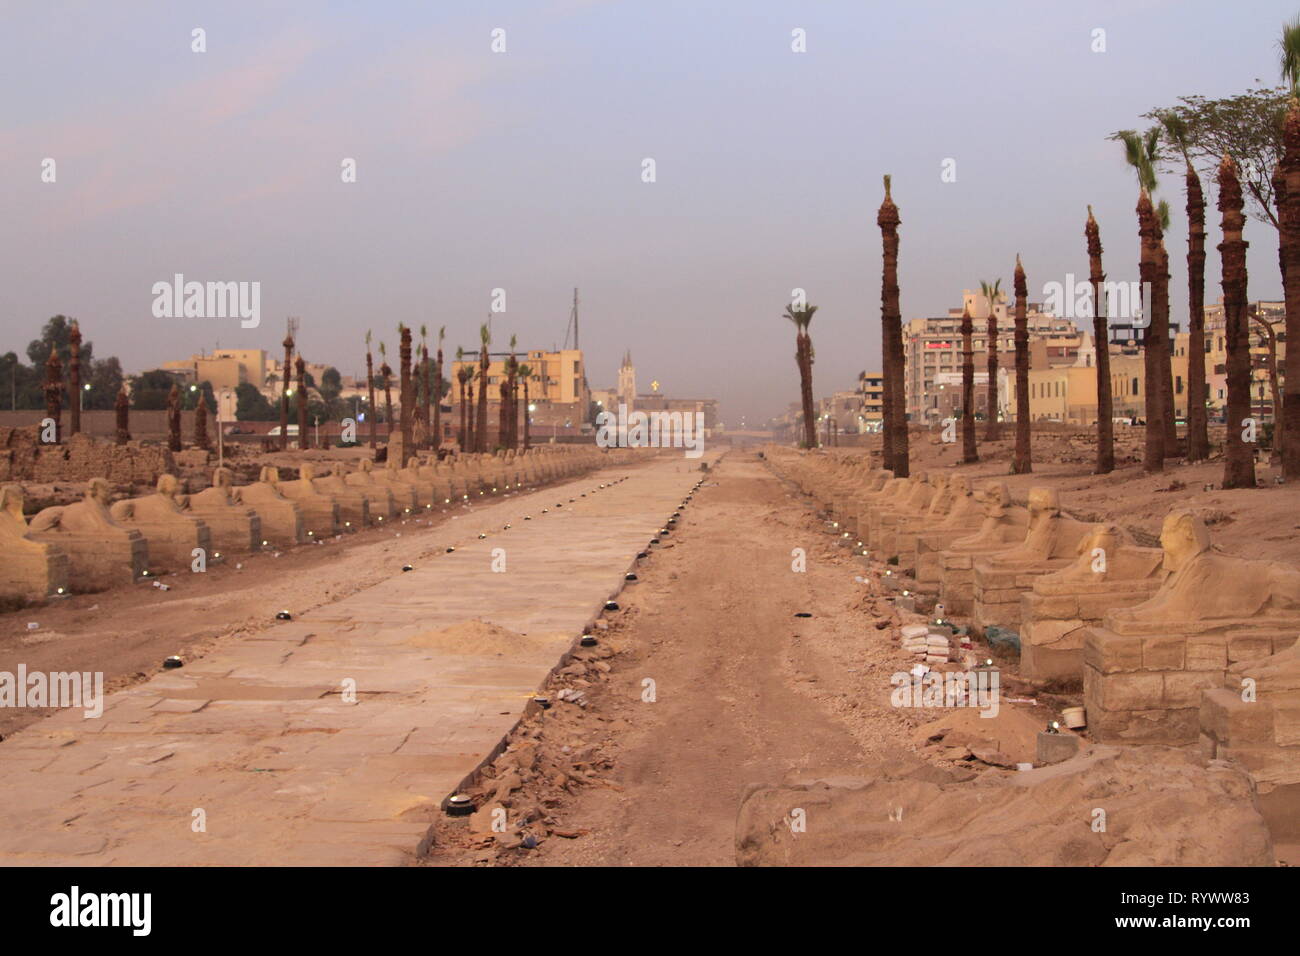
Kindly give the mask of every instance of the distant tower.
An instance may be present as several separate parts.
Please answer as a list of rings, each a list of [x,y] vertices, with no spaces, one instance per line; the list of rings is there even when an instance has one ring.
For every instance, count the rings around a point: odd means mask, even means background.
[[[619,371],[617,392],[619,403],[627,406],[629,412],[633,410],[636,396],[635,371],[631,358],[629,349],[626,353]]]

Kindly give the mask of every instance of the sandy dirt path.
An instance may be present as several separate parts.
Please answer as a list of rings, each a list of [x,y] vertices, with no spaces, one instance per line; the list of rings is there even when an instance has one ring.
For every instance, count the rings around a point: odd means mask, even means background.
[[[494,858],[497,863],[547,865],[733,865],[735,812],[748,785],[797,778],[859,776],[881,763],[914,761],[904,742],[908,725],[887,707],[887,681],[869,680],[876,692],[864,692],[861,662],[837,659],[838,651],[865,653],[887,668],[888,650],[865,640],[871,614],[859,606],[865,588],[853,578],[862,571],[755,456],[733,452],[713,474],[684,513],[672,544],[645,562],[641,582],[623,591],[627,610],[608,638],[619,647],[609,681],[591,690],[592,708],[570,728],[559,725],[554,733],[570,733],[572,750],[596,750],[611,786],[581,788],[552,812],[562,827],[584,832],[578,839],[548,838],[533,852],[514,850]],[[436,850],[431,863],[487,863],[484,853],[463,843]],[[792,572],[791,550],[799,546],[808,552],[808,571]],[[655,702],[643,701],[646,678],[654,680]]]

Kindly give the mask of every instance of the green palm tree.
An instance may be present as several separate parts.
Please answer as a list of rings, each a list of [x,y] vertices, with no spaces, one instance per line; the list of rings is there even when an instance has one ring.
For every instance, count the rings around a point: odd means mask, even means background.
[[[811,449],[817,447],[817,436],[813,402],[812,373],[814,354],[809,329],[810,324],[818,307],[805,303],[798,308],[792,304],[787,306],[783,316],[796,326],[796,360],[800,376],[804,426],[804,447]]]
[[[524,410],[523,425],[523,450],[528,451],[530,444],[530,404],[529,383],[534,374],[532,367],[526,363],[520,363],[516,372],[523,385],[523,406]]]
[[[1156,164],[1159,158],[1160,127],[1152,127],[1144,135],[1129,129],[1115,134],[1124,147],[1126,161],[1135,173],[1140,189],[1137,211],[1141,244],[1139,274],[1144,287],[1151,289],[1150,302],[1144,302],[1147,322],[1144,336],[1145,406],[1146,425],[1144,467],[1150,473],[1162,471],[1164,458],[1172,442],[1167,443],[1166,412],[1168,408],[1168,424],[1172,427],[1172,385],[1169,371],[1168,326],[1168,258],[1163,241],[1163,229],[1169,222],[1168,204],[1163,201],[1153,206],[1151,195],[1157,187]]]
[[[490,327],[485,322],[480,329],[481,346],[479,362],[479,383],[478,410],[475,429],[475,450],[481,453],[488,451],[487,436],[488,385],[490,364],[489,347],[491,340]]]
[[[460,425],[458,438],[461,451],[472,451],[472,445],[468,431],[469,426],[472,420],[469,415],[467,391],[472,373],[470,366],[464,363],[464,348],[457,347],[456,362],[458,366],[456,376],[459,387]]]

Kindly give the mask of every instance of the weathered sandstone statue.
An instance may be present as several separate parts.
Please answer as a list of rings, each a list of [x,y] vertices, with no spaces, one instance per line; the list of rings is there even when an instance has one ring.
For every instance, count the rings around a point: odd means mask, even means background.
[[[29,526],[28,537],[36,541],[55,544],[68,556],[70,588],[75,591],[97,591],[120,585],[133,583],[141,578],[148,566],[149,555],[145,537],[140,531],[124,527],[114,520],[109,510],[109,485],[103,477],[89,480],[84,500],[71,505],[46,508],[33,517]]]
[[[240,554],[258,550],[262,539],[261,521],[257,511],[240,501],[240,495],[233,482],[233,474],[229,468],[221,467],[214,470],[213,484],[207,489],[184,497],[181,501],[182,508],[203,520],[209,527],[213,548],[220,552]]]
[[[373,462],[364,458],[359,464],[359,469],[346,475],[343,479],[348,485],[362,490],[366,495],[369,502],[369,508],[372,518],[378,522],[390,520],[400,514],[399,502],[391,485],[376,478]]]
[[[340,532],[339,505],[331,495],[323,492],[314,484],[315,470],[311,463],[303,463],[299,468],[298,479],[278,483],[279,490],[287,498],[298,504],[301,510],[306,533],[309,538],[324,538],[332,536]]]
[[[986,628],[996,626],[1018,630],[1021,618],[1021,598],[1041,575],[1063,568],[1075,558],[1080,541],[1094,529],[1094,525],[1069,518],[1061,514],[1058,495],[1054,490],[1038,487],[1031,489],[1028,500],[1029,524],[1025,539],[1015,547],[974,558],[973,564],[973,606],[971,631],[981,636]]]
[[[68,593],[70,563],[67,555],[58,544],[31,539],[23,509],[23,493],[20,485],[7,484],[0,488],[0,597],[28,602],[44,601],[49,596]]]
[[[1066,567],[1034,579],[1032,590],[1021,596],[1021,676],[1034,680],[1083,678],[1083,642],[1088,627],[1098,625],[1108,611],[1143,602],[1151,596],[1164,580],[1162,549],[1138,547],[1130,535],[1116,524],[1099,524],[1079,542],[1077,559]]]
[[[341,464],[335,464],[328,474],[313,477],[312,483],[321,493],[332,497],[338,507],[340,523],[345,530],[354,531],[364,529],[370,522],[369,500],[363,490],[347,484],[344,478],[347,469]]]
[[[278,470],[273,466],[266,466],[261,469],[258,481],[239,488],[240,500],[257,511],[261,523],[263,539],[271,547],[289,547],[303,542],[306,538],[302,511],[297,503],[281,494]]]
[[[126,527],[138,530],[146,537],[151,568],[170,571],[189,571],[195,560],[195,549],[202,549],[203,553],[210,556],[212,547],[209,529],[202,519],[185,513],[178,498],[179,484],[174,475],[162,474],[158,480],[156,493],[137,498],[122,499],[112,505],[109,510],[114,520]]]
[[[1023,542],[1028,530],[1029,514],[1028,509],[1013,505],[1008,487],[1003,482],[990,482],[985,489],[985,517],[978,531],[952,541],[941,555],[940,599],[950,615],[969,616],[973,609],[974,589],[973,563],[975,556],[1011,549]]]
[[[1202,691],[1222,686],[1229,664],[1264,657],[1292,646],[1300,632],[1300,571],[1278,563],[1231,557],[1212,547],[1204,523],[1189,511],[1175,511],[1166,518],[1162,532],[1164,582],[1148,601],[1106,612],[1101,625],[1089,628],[1084,641],[1084,687],[1090,732],[1098,739],[1179,745],[1195,742],[1199,731],[1198,711]]]

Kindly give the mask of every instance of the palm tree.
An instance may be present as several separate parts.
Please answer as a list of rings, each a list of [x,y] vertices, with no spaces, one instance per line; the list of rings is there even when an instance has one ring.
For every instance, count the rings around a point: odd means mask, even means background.
[[[488,388],[490,361],[488,348],[491,342],[490,330],[488,324],[483,324],[480,329],[481,345],[479,364],[479,387],[478,410],[475,430],[476,450],[482,453],[488,451],[487,409],[488,405]]]
[[[292,375],[292,369],[291,365],[294,342],[292,334],[287,332],[286,336],[282,343],[285,349],[284,368],[284,386],[282,394],[280,422],[280,444],[282,452],[288,448],[288,421]]]
[[[391,383],[392,370],[386,360],[386,346],[382,341],[379,346],[381,361],[380,374],[382,381],[382,386],[385,396],[385,408],[386,438],[391,436],[392,430],[392,416]]]
[[[1110,373],[1107,314],[1104,287],[1105,277],[1102,261],[1103,248],[1101,243],[1098,225],[1089,204],[1085,232],[1089,261],[1093,311],[1093,334],[1096,369],[1097,409],[1097,456],[1095,474],[1107,474],[1114,470],[1113,400]]]
[[[973,324],[968,305],[963,310],[961,329],[963,347],[962,394],[963,463],[970,464],[979,462],[978,456],[974,415],[974,373]]]
[[[1205,402],[1206,394],[1204,328],[1205,211],[1206,205],[1200,180],[1191,161],[1188,126],[1183,118],[1171,112],[1158,114],[1166,138],[1180,151],[1185,163],[1186,208],[1188,219],[1188,251],[1187,255],[1189,300],[1187,388],[1188,398],[1186,461],[1204,461],[1209,455],[1208,424]]]
[[[1242,434],[1245,420],[1250,417],[1251,403],[1249,390],[1251,377],[1247,315],[1247,280],[1246,251],[1248,244],[1242,237],[1244,222],[1242,193],[1234,161],[1225,154],[1218,171],[1219,200],[1218,207],[1222,214],[1222,241],[1218,246],[1222,261],[1222,285],[1224,296],[1225,334],[1227,350],[1227,376],[1226,447],[1223,488],[1255,487],[1254,457]]]
[[[458,347],[456,355],[457,368],[456,375],[459,388],[458,392],[460,417],[458,439],[461,452],[472,450],[467,438],[468,421],[466,392],[471,372],[469,367],[463,364],[464,360],[464,352],[463,348]]]
[[[402,439],[402,456],[408,456],[412,447],[413,429],[414,394],[412,374],[412,337],[410,328],[403,323],[399,323],[399,370],[400,432]],[[396,467],[405,467],[406,461],[398,461]]]
[[[814,360],[814,353],[808,328],[818,307],[805,303],[796,309],[793,303],[787,306],[783,316],[796,326],[796,360],[800,378],[804,428],[804,438],[803,447],[810,449],[817,448],[816,420],[813,406],[812,367]]]
[[[417,403],[417,416],[427,442],[430,431],[430,407],[432,394],[430,387],[431,366],[429,351],[427,345],[427,326],[422,324],[420,328],[420,350],[421,358],[416,390],[419,397]]]
[[[1029,340],[1027,318],[1027,282],[1019,254],[1017,255],[1013,279],[1015,299],[1014,338],[1016,381],[1017,411],[1015,448],[1012,467],[1012,474],[1032,473],[1030,400],[1029,393]]]
[[[433,372],[433,417],[432,436],[433,448],[436,452],[441,448],[442,438],[441,407],[444,358],[442,346],[445,336],[445,326],[439,328],[436,356]]]
[[[1274,179],[1280,237],[1279,254],[1285,301],[1285,332],[1288,345],[1284,361],[1283,421],[1274,425],[1275,444],[1280,443],[1284,476],[1288,478],[1300,478],[1300,346],[1292,346],[1300,341],[1300,97],[1300,17],[1284,25],[1280,43],[1281,72],[1292,92],[1283,128],[1283,152]]]
[[[1280,384],[1277,354],[1277,333],[1267,318],[1256,314],[1249,317],[1259,327],[1266,349],[1264,362],[1269,381],[1272,400],[1274,429],[1273,434],[1273,451],[1280,454],[1283,450],[1283,410],[1284,406]]]
[[[523,408],[524,412],[523,423],[523,450],[528,451],[530,444],[530,406],[529,383],[534,373],[530,365],[522,362],[517,369],[517,376],[522,380],[523,388]]]
[[[369,445],[372,451],[376,448],[376,409],[374,383],[373,357],[371,349],[372,333],[369,329],[365,335],[368,396],[369,433]]]
[[[883,450],[886,468],[892,471],[896,477],[908,477],[910,457],[905,392],[905,361],[902,338],[898,275],[899,226],[901,222],[898,209],[892,199],[891,190],[892,177],[886,174],[883,178],[885,195],[878,212],[877,221],[882,233],[883,260],[882,269],[882,346],[884,350],[884,391],[888,401]]]
[[[1132,130],[1124,130],[1117,134],[1125,149],[1126,160],[1134,170],[1140,186],[1137,214],[1141,239],[1139,273],[1144,289],[1150,289],[1150,302],[1144,302],[1147,320],[1144,343],[1145,411],[1146,419],[1144,468],[1151,473],[1162,471],[1165,454],[1164,403],[1164,386],[1162,382],[1161,341],[1157,326],[1162,304],[1167,311],[1167,284],[1162,302],[1160,275],[1164,274],[1167,283],[1167,268],[1161,269],[1163,246],[1160,215],[1152,204],[1150,196],[1156,185],[1154,162],[1159,130],[1154,128],[1143,136]]]
[[[991,284],[985,280],[981,280],[981,290],[989,309],[986,328],[987,342],[987,368],[988,374],[987,391],[986,426],[985,441],[995,441],[1000,439],[1000,425],[998,415],[998,352],[999,330],[996,310],[1000,295],[1000,277]]]

